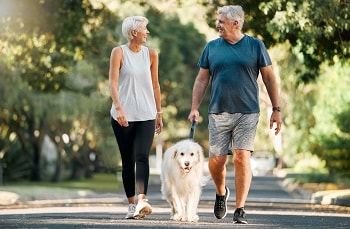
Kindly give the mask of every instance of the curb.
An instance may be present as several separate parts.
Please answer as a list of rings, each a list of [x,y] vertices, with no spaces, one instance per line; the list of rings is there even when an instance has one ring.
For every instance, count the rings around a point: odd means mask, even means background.
[[[311,203],[314,203],[324,205],[335,205],[346,206],[350,206],[350,189],[346,189],[344,190],[336,190],[320,191],[313,194],[312,195],[311,199]]]
[[[14,204],[19,200],[20,196],[18,194],[10,192],[4,191],[0,191],[0,206],[3,205],[12,205]]]

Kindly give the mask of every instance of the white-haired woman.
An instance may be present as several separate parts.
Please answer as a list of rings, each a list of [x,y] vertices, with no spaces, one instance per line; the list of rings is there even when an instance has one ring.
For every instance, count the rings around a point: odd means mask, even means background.
[[[122,26],[122,33],[128,42],[113,49],[111,53],[109,74],[110,92],[112,100],[112,104],[110,112],[111,116],[111,123],[118,145],[122,161],[122,175],[124,190],[129,203],[128,212],[126,218],[130,219],[135,218],[142,218],[152,213],[152,209],[146,197],[149,178],[149,155],[154,137],[154,133],[159,134],[163,127],[162,118],[160,85],[158,79],[158,54],[156,50],[143,45],[146,41],[149,34],[147,27],[148,19],[142,16],[131,16],[124,19]],[[136,200],[136,191],[137,193],[137,203]]]

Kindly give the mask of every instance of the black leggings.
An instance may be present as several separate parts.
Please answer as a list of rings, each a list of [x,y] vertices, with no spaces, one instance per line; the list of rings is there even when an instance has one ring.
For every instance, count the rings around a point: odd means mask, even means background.
[[[111,118],[111,123],[119,148],[121,156],[122,162],[122,176],[124,189],[127,197],[135,196],[135,179],[136,182],[138,194],[147,194],[148,185],[149,177],[149,155],[151,147],[153,142],[155,130],[155,120],[144,121],[130,122],[128,127],[121,127],[115,119]],[[136,175],[135,172],[135,161],[136,163]]]

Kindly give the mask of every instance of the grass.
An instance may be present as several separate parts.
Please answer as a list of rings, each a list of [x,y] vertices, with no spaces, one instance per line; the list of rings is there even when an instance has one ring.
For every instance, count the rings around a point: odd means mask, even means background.
[[[333,190],[350,189],[350,181],[349,177],[345,176],[341,176],[339,175],[335,177],[331,177],[328,173],[322,173],[313,172],[309,173],[288,173],[286,177],[287,179],[291,180],[292,183],[297,183],[302,189],[307,190],[313,192],[320,191]]]
[[[16,186],[27,187],[45,187],[56,188],[79,189],[86,189],[98,192],[114,192],[118,191],[122,184],[117,178],[117,174],[104,174],[94,174],[92,178],[88,179],[84,179],[79,181],[63,181],[55,183],[51,182],[33,182],[27,181],[15,182],[7,184],[0,189],[6,189],[6,187],[12,187]]]

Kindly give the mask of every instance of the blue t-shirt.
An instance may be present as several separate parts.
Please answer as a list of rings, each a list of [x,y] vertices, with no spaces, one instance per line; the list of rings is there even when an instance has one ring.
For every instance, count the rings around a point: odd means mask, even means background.
[[[231,44],[222,38],[218,38],[207,43],[203,51],[199,61],[198,66],[205,69],[209,69],[211,77],[211,84],[210,91],[211,95],[208,113],[221,113],[225,112],[232,113],[256,113],[260,112],[259,103],[259,90],[257,80],[260,67],[268,66],[272,64],[271,60],[264,44],[261,40],[252,37],[248,35],[244,35],[242,39],[235,44]]]

